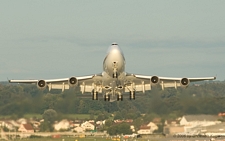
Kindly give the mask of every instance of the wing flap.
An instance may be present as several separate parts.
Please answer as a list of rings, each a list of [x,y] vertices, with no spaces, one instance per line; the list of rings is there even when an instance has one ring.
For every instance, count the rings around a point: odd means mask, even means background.
[[[56,84],[52,83],[54,84],[50,83],[48,85],[49,91],[52,89],[61,89],[63,91],[70,88],[70,86],[69,85],[64,83],[60,84]]]
[[[101,87],[102,81],[102,75],[100,74],[96,74],[98,75],[92,75],[86,76],[76,77],[78,81],[78,87],[80,87],[80,90],[82,93],[87,92],[92,92],[93,89],[97,89],[100,92],[102,92],[102,85]],[[47,86],[48,86],[49,90],[56,89],[61,89],[63,91],[70,88],[69,79],[71,78],[63,78],[59,79],[47,79],[42,81],[45,81]],[[25,83],[32,84],[36,84],[41,80],[9,80],[10,83]]]

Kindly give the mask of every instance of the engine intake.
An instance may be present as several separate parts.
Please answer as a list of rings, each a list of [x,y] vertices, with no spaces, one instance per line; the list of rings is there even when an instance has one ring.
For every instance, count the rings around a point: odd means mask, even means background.
[[[150,80],[152,84],[158,84],[160,80],[157,76],[152,76]]]
[[[72,77],[68,79],[68,84],[72,87],[77,86],[78,82],[77,78],[76,77]]]
[[[186,87],[190,84],[190,82],[188,78],[182,78],[180,81],[181,86]]]
[[[37,87],[40,89],[44,89],[46,87],[46,83],[45,80],[39,80],[37,83]]]

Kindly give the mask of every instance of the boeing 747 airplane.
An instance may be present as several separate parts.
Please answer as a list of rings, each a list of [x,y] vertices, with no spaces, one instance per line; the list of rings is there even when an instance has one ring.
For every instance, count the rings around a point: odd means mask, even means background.
[[[125,60],[124,55],[117,43],[112,43],[107,52],[107,54],[103,62],[103,72],[99,74],[77,77],[74,76],[69,78],[56,79],[38,80],[9,80],[10,83],[27,83],[36,84],[38,88],[43,89],[48,87],[49,91],[52,89],[60,89],[63,91],[72,87],[80,87],[80,91],[83,93],[90,92],[93,100],[97,100],[100,93],[102,94],[105,101],[122,101],[124,93],[128,92],[131,100],[135,100],[135,92],[142,91],[144,94],[146,90],[151,90],[152,86],[156,85],[160,85],[162,89],[169,87],[173,87],[177,89],[177,87],[186,87],[192,82],[207,80],[213,80],[217,78],[215,77],[188,78],[175,78],[169,77],[151,76],[139,75],[125,72]]]

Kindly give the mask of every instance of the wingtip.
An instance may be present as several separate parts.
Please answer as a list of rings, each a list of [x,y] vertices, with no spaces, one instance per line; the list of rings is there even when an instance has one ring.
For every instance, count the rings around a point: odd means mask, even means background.
[[[10,83],[12,81],[8,79],[9,78],[7,77],[8,82]]]

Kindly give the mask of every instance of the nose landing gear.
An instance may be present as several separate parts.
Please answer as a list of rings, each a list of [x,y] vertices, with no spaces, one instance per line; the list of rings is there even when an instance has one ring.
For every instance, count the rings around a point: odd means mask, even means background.
[[[123,101],[123,95],[119,95],[118,93],[117,97],[117,101]]]
[[[110,101],[110,96],[108,95],[104,95],[104,100],[106,101]]]
[[[114,72],[112,77],[114,78],[118,78],[118,73],[116,72]]]
[[[118,69],[118,63],[117,62],[113,62],[113,76],[111,77],[116,78],[118,78],[117,67]]]

